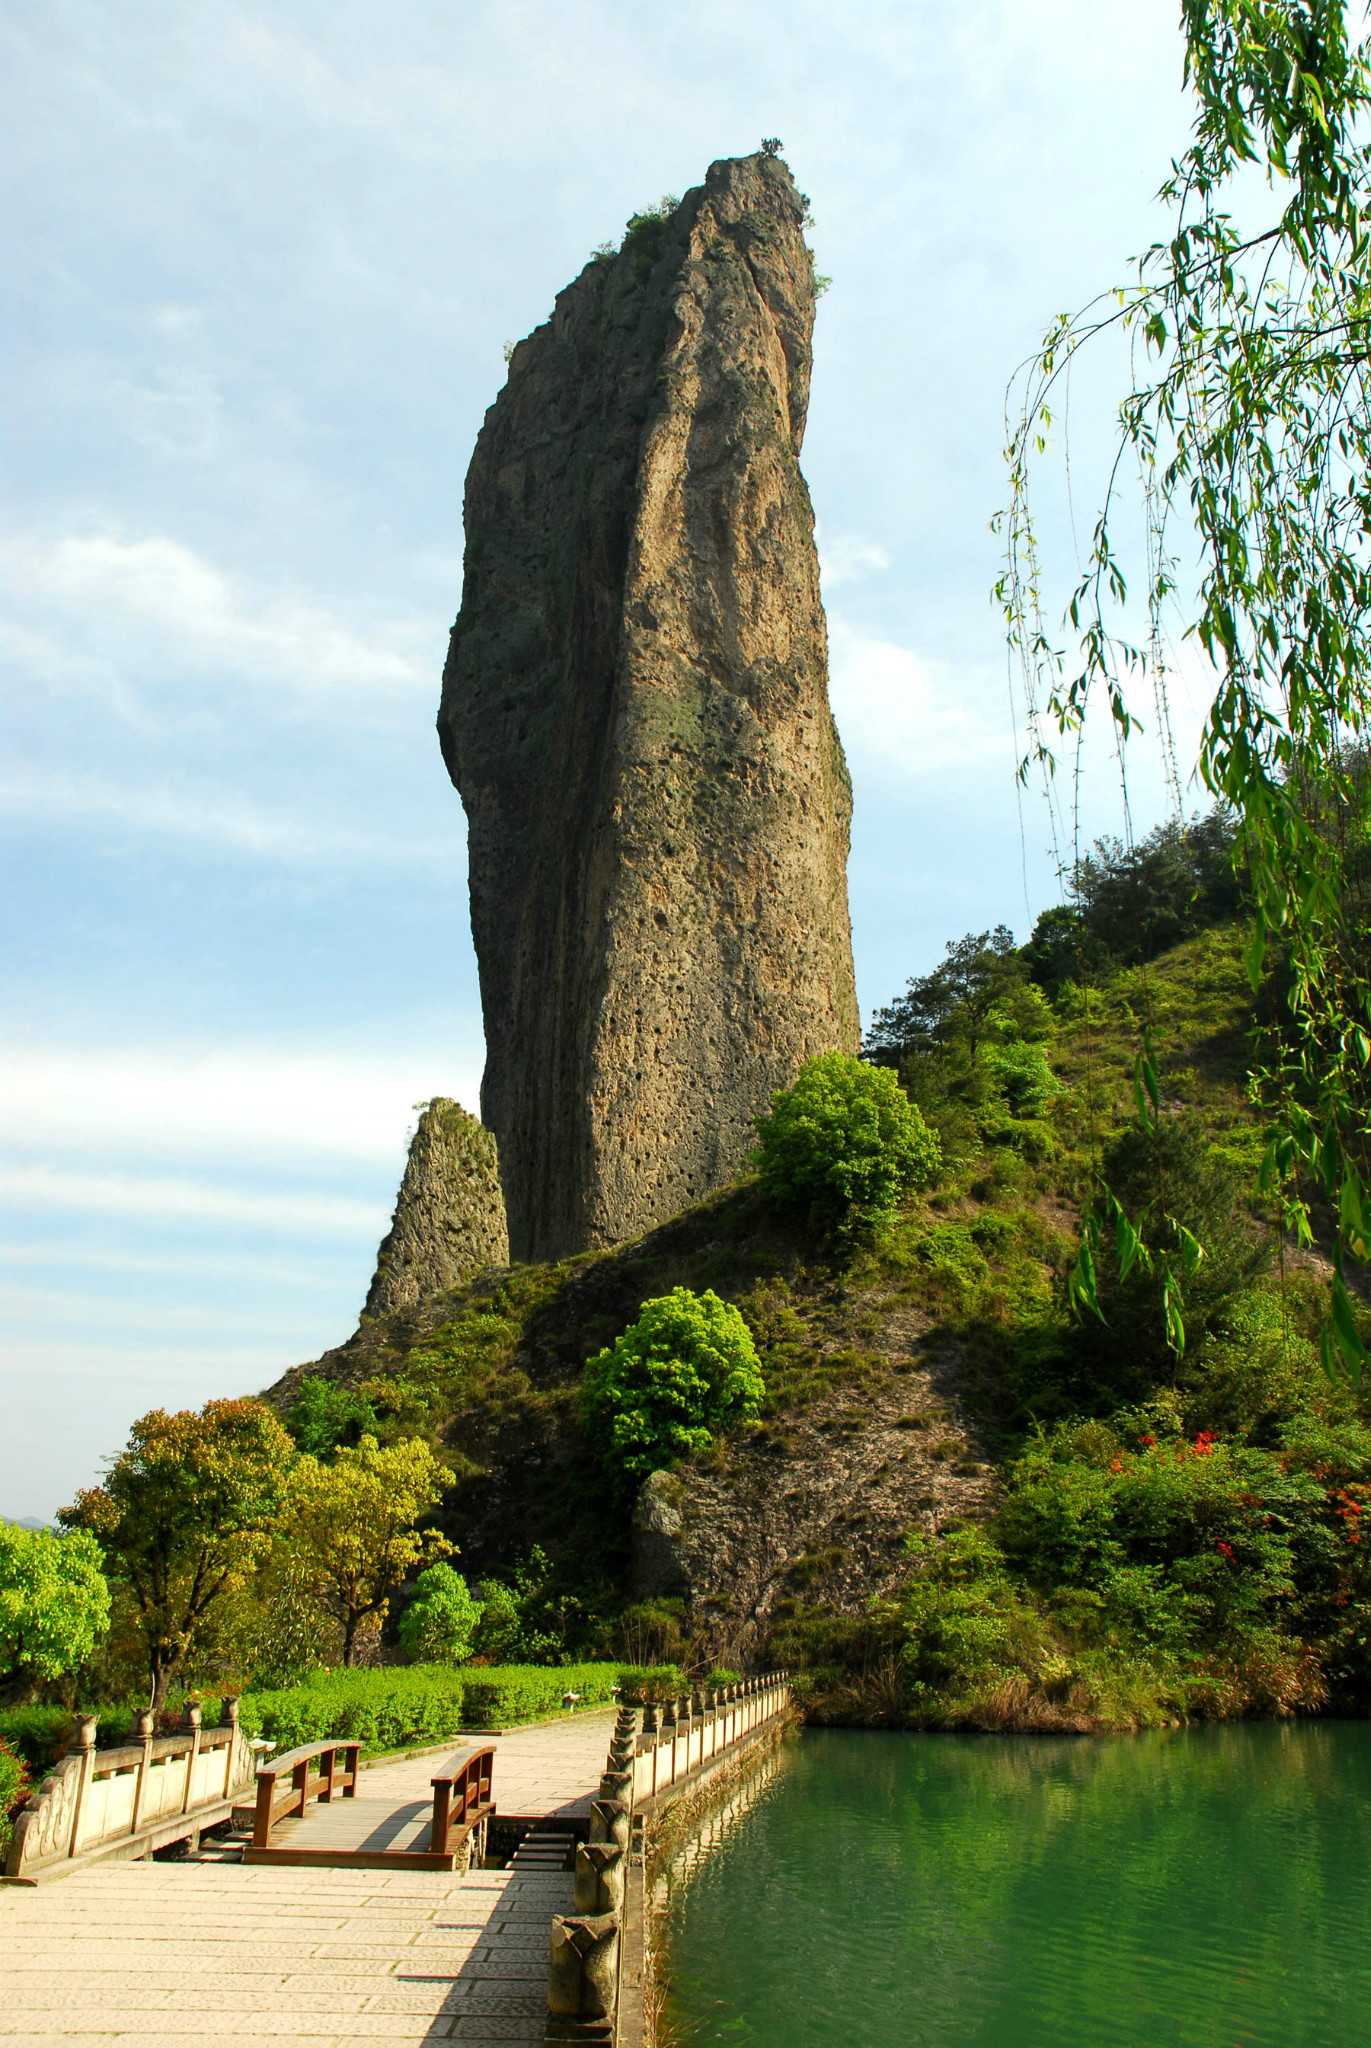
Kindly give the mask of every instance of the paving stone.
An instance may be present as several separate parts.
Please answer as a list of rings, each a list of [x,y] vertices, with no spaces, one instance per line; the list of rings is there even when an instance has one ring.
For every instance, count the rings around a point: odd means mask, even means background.
[[[33,1891],[0,1890],[0,1950],[4,1956],[2,2037],[65,2048],[132,2040],[141,2048],[203,2048],[206,2040],[292,2040],[329,2048],[364,2039],[433,2043],[451,2038],[474,2048],[541,2043],[545,2012],[548,1924],[552,1912],[570,1910],[573,1882],[569,1872],[384,1872],[207,1863],[99,1865]],[[497,1754],[497,1799],[504,1812],[585,1812],[602,1767],[612,1716],[598,1715],[502,1737]],[[438,1757],[369,1772],[365,1800],[335,1803],[321,1814],[330,1843],[352,1830],[411,1821],[415,1805],[426,1806]],[[301,1847],[314,1817],[292,1831]]]

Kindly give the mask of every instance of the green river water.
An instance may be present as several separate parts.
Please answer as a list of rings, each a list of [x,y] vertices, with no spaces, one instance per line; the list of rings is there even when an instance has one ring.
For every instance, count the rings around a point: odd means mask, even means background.
[[[659,1887],[669,1974],[671,2040],[779,2048],[1179,2048],[1371,2048],[1371,1723],[1315,1722],[1178,1730],[1127,1738],[1059,1740],[809,1731],[787,1741],[743,1783]]]

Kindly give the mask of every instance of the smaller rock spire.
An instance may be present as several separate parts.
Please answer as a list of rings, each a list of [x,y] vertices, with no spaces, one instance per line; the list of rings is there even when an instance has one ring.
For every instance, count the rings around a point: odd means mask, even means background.
[[[376,1268],[363,1313],[372,1318],[395,1314],[454,1287],[485,1268],[509,1264],[508,1237],[495,1138],[480,1123],[449,1098],[436,1097],[424,1107],[411,1146],[390,1229],[379,1248]]]

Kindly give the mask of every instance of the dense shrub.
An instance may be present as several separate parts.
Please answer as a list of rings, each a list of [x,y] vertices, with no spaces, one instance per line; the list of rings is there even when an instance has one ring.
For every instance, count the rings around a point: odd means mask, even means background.
[[[247,1733],[273,1738],[280,1752],[332,1736],[357,1741],[369,1756],[440,1743],[470,1727],[531,1720],[557,1711],[566,1690],[579,1693],[581,1706],[609,1704],[616,1670],[612,1663],[551,1667],[488,1667],[460,1672],[440,1665],[317,1673],[300,1685],[279,1691],[245,1693],[239,1710]],[[206,1701],[206,1718],[218,1713],[218,1701]]]
[[[363,1434],[376,1434],[378,1423],[372,1403],[351,1386],[315,1374],[301,1379],[296,1397],[286,1417],[287,1426],[300,1451],[321,1459],[329,1457],[339,1446],[355,1447]]]
[[[1366,1617],[1371,1562],[1361,1555],[1361,1521],[1371,1507],[1371,1438],[1355,1422],[1268,1450],[1181,1432],[1173,1409],[1159,1401],[1151,1411],[1064,1424],[1035,1441],[1010,1467],[1000,1510],[987,1527],[945,1524],[940,1541],[909,1539],[915,1570],[898,1596],[853,1619],[799,1612],[775,1632],[773,1655],[808,1669],[799,1686],[817,1717],[945,1726],[1069,1728],[1154,1723],[1179,1713],[1220,1716],[1243,1712],[1288,1713],[1336,1699],[1365,1700],[1369,1671]]]
[[[557,1664],[565,1663],[569,1644],[577,1639],[580,1608],[575,1596],[568,1596],[562,1580],[564,1576],[538,1544],[533,1546],[527,1558],[513,1567],[511,1580],[483,1579],[479,1584],[480,1606],[473,1639],[474,1654],[494,1665]]]
[[[1104,1149],[1101,1174],[1152,1254],[1169,1253],[1178,1269],[1176,1223],[1191,1231],[1204,1248],[1204,1259],[1181,1280],[1187,1352],[1198,1358],[1206,1344],[1220,1337],[1234,1308],[1271,1261],[1270,1243],[1252,1224],[1243,1177],[1213,1149],[1201,1124],[1191,1116],[1164,1116],[1151,1134],[1131,1124]],[[1116,1258],[1100,1260],[1098,1295],[1100,1314],[1082,1316],[1055,1371],[1045,1371],[1031,1403],[1039,1416],[1075,1411],[1106,1413],[1122,1403],[1141,1401],[1176,1377],[1176,1360],[1167,1343],[1160,1265],[1139,1259],[1122,1279]]]
[[[447,1563],[438,1563],[418,1575],[413,1599],[400,1618],[398,1632],[402,1647],[417,1659],[425,1662],[457,1665],[465,1662],[472,1655],[474,1635],[482,1614],[482,1605],[474,1600],[464,1578]]]
[[[800,1210],[818,1225],[872,1221],[893,1211],[902,1193],[927,1181],[940,1163],[939,1141],[891,1072],[835,1051],[808,1060],[792,1088],[777,1093],[770,1113],[758,1120],[758,1166],[763,1185],[779,1207]]]
[[[638,1706],[679,1696],[689,1690],[689,1682],[678,1665],[671,1664],[652,1666],[626,1666],[619,1669],[617,1679],[620,1703]]]
[[[58,1706],[27,1705],[0,1709],[0,1739],[25,1760],[35,1780],[45,1774],[56,1760],[66,1752],[73,1727],[73,1714],[68,1709]]]
[[[1231,813],[1218,807],[1203,818],[1162,823],[1133,848],[1114,837],[1101,838],[1077,866],[1072,887],[1073,903],[1044,911],[1022,956],[1035,981],[1051,988],[1092,978],[1110,966],[1147,962],[1205,927],[1233,921],[1241,905],[1242,885],[1232,866],[1236,822]]]
[[[637,1320],[586,1366],[580,1410],[587,1433],[608,1466],[633,1483],[675,1460],[706,1449],[715,1433],[754,1414],[766,1392],[753,1338],[740,1312],[709,1289],[699,1295],[679,1286],[668,1295],[646,1301]]]
[[[29,1795],[30,1778],[25,1759],[0,1736],[0,1858],[7,1850],[13,1830],[13,1824]]]

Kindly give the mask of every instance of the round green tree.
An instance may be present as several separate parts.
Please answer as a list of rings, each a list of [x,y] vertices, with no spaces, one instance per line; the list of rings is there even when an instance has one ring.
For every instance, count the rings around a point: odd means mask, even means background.
[[[419,1661],[452,1664],[464,1663],[472,1654],[476,1629],[483,1612],[483,1604],[473,1597],[463,1576],[446,1563],[439,1562],[418,1575],[413,1599],[400,1617],[398,1632],[402,1647]]]
[[[63,1677],[91,1658],[103,1643],[109,1628],[111,1601],[97,1539],[81,1528],[62,1534],[0,1522],[0,1681],[25,1688]]]
[[[716,1432],[754,1415],[766,1389],[752,1336],[740,1312],[708,1290],[700,1295],[679,1286],[668,1295],[645,1301],[637,1321],[587,1364],[581,1398],[582,1423],[604,1461],[634,1482],[675,1460],[707,1448]]]
[[[791,1088],[776,1094],[770,1114],[757,1120],[759,1139],[758,1163],[762,1184],[779,1207],[803,1210],[816,1223],[837,1224],[873,1221],[891,1212],[904,1192],[927,1181],[940,1163],[940,1142],[890,1070],[835,1051],[808,1060]]]

